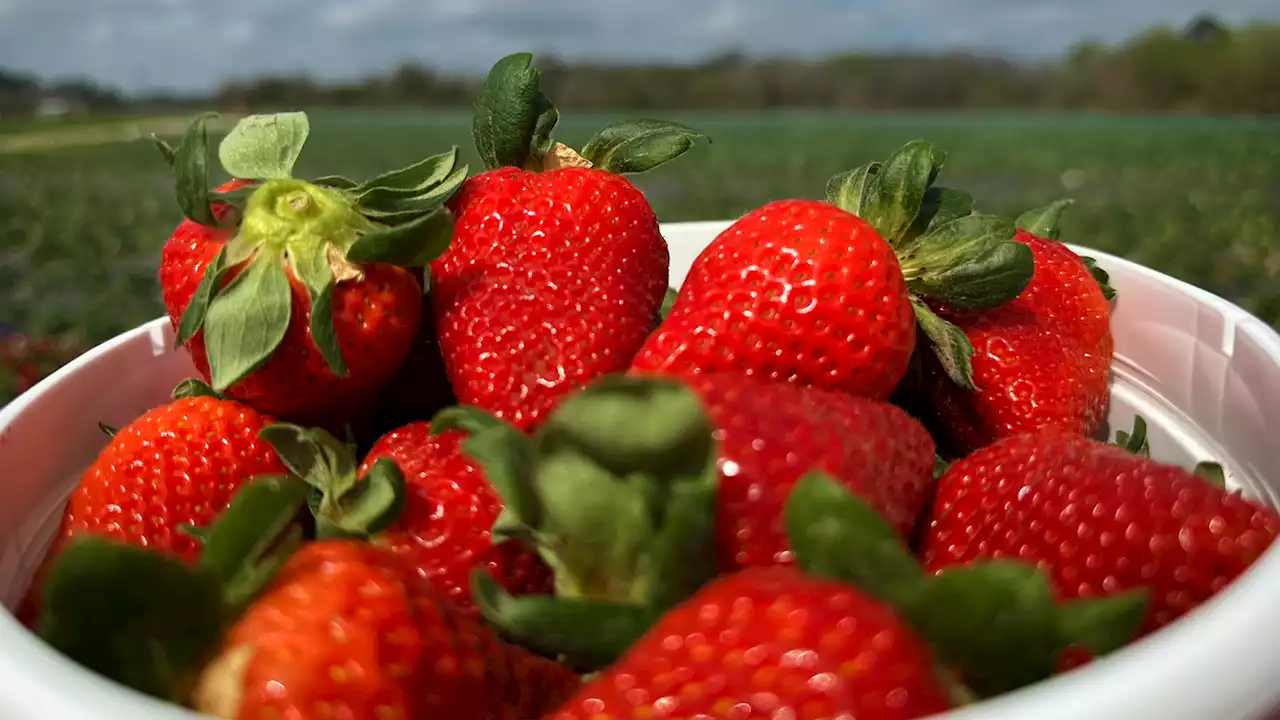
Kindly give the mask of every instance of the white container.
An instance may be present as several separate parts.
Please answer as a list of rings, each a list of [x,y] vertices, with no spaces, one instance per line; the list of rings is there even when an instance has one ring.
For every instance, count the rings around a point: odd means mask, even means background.
[[[1243,310],[1204,291],[1118,258],[1090,252],[1109,273],[1120,295],[1112,321],[1116,342],[1111,427],[1128,429],[1136,412],[1148,419],[1151,447],[1157,458],[1186,466],[1206,458],[1224,463],[1229,484],[1274,505],[1280,504],[1280,444],[1273,436],[1280,423],[1280,336]],[[1280,701],[1280,545],[1275,546],[1225,592],[1171,627],[1083,669],[948,715],[952,719],[1034,720],[1226,720],[1264,718]],[[96,424],[123,425],[151,407],[166,402],[173,385],[193,372],[185,353],[173,351],[172,332],[163,318],[120,336],[78,358],[0,411],[0,600],[13,609],[56,528],[61,507],[79,475],[107,440]],[[62,658],[21,627],[8,612],[0,612],[0,718],[7,720],[87,720],[91,719],[174,720],[199,716],[139,694],[97,676]],[[678,285],[700,251],[728,222],[674,223],[662,227],[671,249],[671,282]]]

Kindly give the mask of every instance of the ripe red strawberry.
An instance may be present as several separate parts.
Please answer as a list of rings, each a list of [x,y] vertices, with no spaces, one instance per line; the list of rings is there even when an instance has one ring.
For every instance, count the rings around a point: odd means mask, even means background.
[[[302,720],[338,717],[426,719],[445,716],[459,720],[534,719],[555,706],[576,687],[576,675],[555,663],[503,642],[479,621],[463,614],[387,550],[355,541],[323,541],[309,544],[293,556],[227,635],[220,650],[203,672],[194,695],[194,708],[217,717],[247,719],[273,717]]]
[[[1103,596],[1139,586],[1150,587],[1149,606],[1143,631],[1155,630],[1198,606],[1237,577],[1271,544],[1280,530],[1280,518],[1275,511],[1218,488],[1189,471],[1133,455],[1125,450],[1052,428],[1046,432],[1003,439],[953,464],[940,479],[931,521],[921,549],[928,568],[939,570],[985,558],[1016,558],[1038,564],[1052,576],[1055,592],[1063,598]]]
[[[549,137],[558,116],[538,90],[538,76],[528,54],[517,54],[496,63],[476,104],[474,139],[488,171],[466,181],[449,205],[457,218],[454,241],[447,252],[431,264],[433,311],[446,367],[458,401],[490,411],[522,428],[531,428],[565,394],[600,375],[625,369],[649,333],[667,287],[669,255],[655,215],[643,195],[619,173],[646,171],[688,150],[699,133],[676,124],[650,120],[610,125],[585,145],[581,156]]]
[[[1106,274],[1056,240],[1058,216],[1067,203],[1062,201],[1019,218],[1019,225],[1033,228],[1039,235],[1020,229],[1014,239],[1030,247],[1036,266],[1032,280],[1017,298],[1001,306],[985,309],[955,309],[936,304],[938,315],[955,324],[968,338],[975,352],[971,360],[976,391],[962,388],[950,380],[936,359],[926,358],[924,380],[929,403],[952,451],[962,455],[1004,437],[1056,426],[1083,436],[1093,435],[1105,418],[1109,402],[1108,378],[1113,349],[1110,322],[1109,297],[1115,294],[1106,284]]]
[[[669,315],[636,358],[634,368],[684,374],[731,371],[839,390],[865,397],[886,399],[903,375],[915,344],[915,320],[902,271],[891,247],[868,222],[827,202],[791,200],[772,203],[749,213],[720,234],[696,259]]]
[[[448,242],[452,220],[441,205],[466,176],[465,168],[455,169],[456,150],[359,184],[336,176],[307,182],[289,176],[309,131],[304,113],[247,116],[223,139],[219,152],[224,168],[236,179],[209,194],[204,159],[206,151],[203,118],[195,120],[177,151],[164,147],[178,172],[179,201],[187,216],[163,249],[160,278],[165,304],[180,343],[187,347],[199,372],[219,391],[280,417],[336,426],[359,417],[402,364],[420,327],[422,286],[418,269],[441,252]]]
[[[176,400],[151,410],[119,430],[82,476],[64,511],[60,530],[24,602],[24,619],[33,622],[41,600],[43,580],[61,550],[72,538],[85,534],[107,537],[133,545],[171,554],[187,562],[195,561],[200,546],[194,538],[179,529],[185,525],[200,527],[210,524],[228,505],[239,488],[255,476],[287,472],[271,446],[257,435],[272,420],[237,402],[206,396],[195,396]]]
[[[1032,272],[1030,252],[1012,241],[1013,224],[993,216],[971,214],[972,199],[961,192],[932,185],[944,158],[927,143],[915,140],[886,160],[832,178],[826,202],[795,200],[776,202],[750,212],[719,235],[696,259],[667,318],[645,344],[632,367],[677,374],[733,371],[884,400],[890,397],[905,374],[916,346],[917,324],[959,383],[969,383],[968,347],[962,334],[931,313],[923,298],[947,299],[966,307],[987,307],[1007,301],[1024,287]]]
[[[680,381],[697,394],[716,436],[719,474],[716,521],[716,542],[721,572],[744,567],[791,563],[792,559],[782,524],[782,510],[796,482],[810,469],[822,469],[868,502],[905,538],[911,531],[932,493],[934,445],[921,425],[896,406],[840,393],[726,373],[688,376]]]
[[[940,672],[932,651],[890,607],[842,583],[804,576],[794,568],[755,568],[720,577],[666,615],[615,664],[589,681],[548,720],[638,717],[777,718],[813,719],[846,717],[873,720],[904,720],[932,715],[952,707],[950,681]]]
[[[395,523],[379,533],[376,542],[390,548],[421,576],[427,579],[445,597],[467,610],[473,609],[469,581],[473,568],[483,568],[513,595],[550,593],[552,574],[540,558],[523,541],[513,540],[495,544],[490,533],[503,507],[500,496],[473,460],[461,450],[463,431],[449,431],[433,435],[429,422],[417,422],[391,432],[379,439],[360,466],[359,474],[365,476],[382,457],[395,462],[405,477],[406,493],[404,509]]]

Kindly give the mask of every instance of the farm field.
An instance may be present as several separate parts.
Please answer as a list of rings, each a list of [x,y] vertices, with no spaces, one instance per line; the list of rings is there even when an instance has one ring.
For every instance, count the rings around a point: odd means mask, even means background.
[[[715,141],[664,168],[635,178],[664,221],[730,218],[775,198],[820,197],[829,175],[883,156],[906,140],[925,136],[950,154],[942,182],[971,191],[981,210],[1013,214],[1066,195],[1078,200],[1064,223],[1063,239],[1125,256],[1226,296],[1280,328],[1280,121],[1246,119],[945,115],[717,114],[663,113],[707,132]],[[107,142],[0,152],[0,322],[37,334],[73,333],[94,344],[162,313],[155,276],[160,248],[179,216],[166,168],[148,142]],[[475,170],[466,112],[386,111],[324,111],[312,113],[312,135],[298,168],[303,175],[344,174],[359,179],[459,144]],[[613,117],[569,114],[557,138],[576,145]],[[0,126],[0,139],[32,128]]]

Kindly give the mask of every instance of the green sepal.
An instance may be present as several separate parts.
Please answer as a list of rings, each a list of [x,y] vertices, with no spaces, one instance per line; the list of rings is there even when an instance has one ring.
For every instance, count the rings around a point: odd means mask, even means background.
[[[400,199],[415,196],[438,184],[452,173],[456,166],[459,149],[455,146],[449,151],[428,157],[409,166],[383,174],[349,189],[350,193],[357,203],[369,202],[374,205],[379,198]]]
[[[560,115],[558,110],[545,95],[539,92],[536,98],[537,103],[536,116],[532,138],[530,144],[530,160],[540,158],[551,152],[555,144],[553,136],[554,130],[560,119]]]
[[[238,491],[229,506],[201,538],[203,543],[198,567],[212,571],[222,579],[224,612],[234,617],[262,590],[303,539],[302,528],[297,524],[310,492],[310,487],[298,477],[287,475],[259,476]]]
[[[165,163],[171,168],[175,167],[177,150],[175,148],[155,133],[150,133],[147,138],[157,149],[161,155]]]
[[[434,211],[401,225],[379,227],[363,234],[346,250],[346,258],[353,262],[383,262],[407,268],[424,266],[444,254],[452,240],[454,227],[454,218],[449,208],[441,207]]]
[[[975,390],[971,358],[974,352],[971,342],[960,328],[939,316],[919,297],[913,296],[910,299],[919,328],[929,340],[929,348],[948,377],[959,386],[967,390]]]
[[[797,563],[806,573],[852,583],[874,597],[896,605],[912,595],[925,580],[925,573],[893,528],[874,510],[824,473],[813,471],[802,477],[793,489],[784,508],[783,518],[789,543]]]
[[[342,354],[333,317],[332,303],[333,299],[334,282],[330,282],[317,289],[308,288],[311,300],[310,328],[312,341],[324,359],[328,368],[336,377],[346,377],[349,371]]]
[[[784,510],[784,520],[797,564],[807,572],[850,583],[861,591],[894,607],[935,649],[941,661],[959,671],[966,685],[981,695],[991,696],[1030,684],[1054,674],[1066,648],[1080,645],[1098,656],[1126,644],[1136,633],[1145,613],[1145,591],[1135,590],[1103,598],[1054,603],[1048,577],[1031,564],[1012,561],[993,561],[948,568],[935,575],[927,575],[890,526],[860,498],[823,473],[809,473],[795,486]]]
[[[933,186],[926,189],[919,211],[903,242],[909,242],[920,236],[932,232],[939,227],[952,221],[973,214],[973,198],[966,192],[956,189],[938,186]]]
[[[556,658],[579,672],[599,670],[613,663],[647,631],[661,614],[653,608],[642,605],[576,598],[560,598],[548,595],[510,596],[494,578],[482,569],[475,569],[471,576],[471,595],[485,620],[495,627],[503,637],[541,654]]]
[[[539,88],[539,72],[532,67],[532,55],[528,53],[515,53],[502,58],[492,67],[474,104],[473,139],[481,159],[488,170],[506,166],[529,167],[538,148],[550,148],[549,138],[556,114],[553,106]]]
[[[1063,212],[1074,203],[1073,199],[1065,198],[1053,202],[1044,207],[1024,212],[1014,221],[1017,227],[1039,238],[1055,240],[1060,240],[1060,222]]]
[[[217,225],[210,203],[210,193],[208,167],[207,120],[218,116],[214,113],[203,113],[195,117],[188,126],[173,157],[176,199],[185,217],[201,225],[212,227]]]
[[[167,555],[90,534],[73,541],[61,551],[44,587],[44,603],[38,628],[39,636],[55,649],[82,666],[116,682],[152,696],[177,703],[184,702],[183,691],[222,633],[222,580],[215,571],[192,569]]]
[[[98,427],[101,432],[109,438],[113,438],[119,433],[119,428],[110,426],[100,421],[98,423]]]
[[[1220,463],[1209,461],[1199,461],[1193,468],[1193,473],[1202,478],[1211,485],[1219,489],[1225,489],[1226,485],[1225,469]]]
[[[659,316],[662,320],[668,317],[678,298],[678,292],[675,288],[669,287],[665,291],[659,312]]]
[[[1012,240],[1016,228],[1008,220],[994,215],[970,214],[940,225],[900,248],[899,260],[910,291],[963,308],[986,308],[1003,304],[1018,296],[1027,286],[1034,272],[1034,258],[1029,246]]]
[[[327,256],[318,252],[290,253],[288,261],[295,275],[307,290],[310,306],[309,321],[312,343],[324,359],[329,370],[337,377],[345,377],[349,372],[342,353],[333,317],[332,302],[337,279]]]
[[[218,399],[226,399],[225,395],[216,391],[202,380],[195,378],[186,378],[178,383],[171,393],[171,398],[176,401],[177,400],[199,397],[210,397]]]
[[[360,212],[372,220],[389,225],[405,222],[422,215],[431,213],[441,208],[461,186],[466,179],[469,170],[467,165],[454,169],[443,179],[418,193],[410,196],[402,196],[396,192],[389,191],[381,195],[372,195],[364,199],[357,207]]]
[[[825,187],[826,198],[828,202],[854,215],[862,216],[864,205],[867,201],[869,187],[883,165],[879,162],[872,162],[858,168],[840,173],[829,179]]]
[[[1135,637],[1146,611],[1146,591],[1131,591],[1103,598],[1055,603],[1048,577],[1031,564],[1017,561],[995,560],[987,562],[950,568],[929,579],[912,597],[898,607],[911,625],[931,642],[946,663],[961,670],[966,685],[983,697],[995,696],[1046,679],[1055,673],[1067,648],[1078,645],[1099,656],[1122,646]]]
[[[357,477],[358,468],[353,444],[340,441],[328,432],[318,428],[306,428],[285,423],[275,423],[262,429],[258,435],[272,446],[285,466],[314,490],[312,508],[315,517],[317,537],[365,539],[391,526],[403,511],[406,491],[404,477],[398,466],[388,458],[378,458],[362,477]]]
[[[200,331],[203,326],[209,305],[215,290],[220,285],[226,269],[226,246],[222,247],[206,268],[201,280],[183,313],[175,333],[175,346],[180,347],[185,344]]]
[[[238,236],[224,245],[206,267],[200,283],[182,314],[175,335],[175,347],[181,347],[203,328],[211,301],[221,287],[227,272],[251,257],[256,250],[253,245]]]
[[[706,134],[678,123],[655,119],[644,118],[618,122],[605,127],[589,140],[580,153],[597,169],[620,174],[645,172],[676,158],[691,149],[698,138],[705,138]]]
[[[303,427],[287,423],[278,422],[263,427],[259,432],[259,437],[270,444],[286,468],[313,488],[331,494],[330,500],[335,500],[353,487],[357,481],[356,473],[358,467],[352,448],[323,429]]]
[[[695,394],[678,381],[617,375],[603,377],[565,399],[529,439],[508,428],[472,432],[462,447],[482,465],[510,511],[497,521],[494,532],[531,538],[555,573],[557,596],[647,605],[663,609],[688,596],[714,574],[715,562],[712,528],[718,474],[712,429]],[[510,526],[517,518],[525,528],[514,532]]]
[[[1114,287],[1110,285],[1110,278],[1109,273],[1098,265],[1095,258],[1087,256],[1080,256],[1087,270],[1097,283],[1105,299],[1112,302],[1117,296],[1117,292]]]
[[[239,120],[219,145],[219,158],[223,167],[233,178],[264,180],[289,178],[309,135],[309,120],[304,112],[249,115]]]
[[[1129,452],[1144,458],[1150,458],[1151,455],[1147,432],[1147,424],[1144,418],[1138,414],[1134,416],[1132,429],[1128,432],[1121,430],[1116,431],[1115,445]]]
[[[894,152],[867,181],[860,216],[869,223],[893,246],[898,244],[919,213],[926,190],[935,171],[935,164],[940,164],[935,157],[931,143],[923,140],[913,140]]]
[[[1065,648],[1075,646],[1088,650],[1092,655],[1099,656],[1118,650],[1130,641],[1137,632],[1144,620],[1148,609],[1147,591],[1141,589],[1120,592],[1109,596],[1061,601],[1056,606],[1056,621],[1059,646]]]
[[[301,531],[294,521],[303,506],[308,489],[297,477],[269,476],[259,478],[242,488],[211,529],[201,533],[206,540],[200,560],[192,567],[166,554],[92,535],[78,537],[59,553],[47,578],[38,632],[45,641],[76,662],[108,678],[156,697],[180,703],[209,655],[216,649],[223,632],[301,542]]]
[[[284,339],[291,320],[292,293],[281,255],[262,251],[210,301],[204,322],[204,335],[213,389],[222,392],[261,366],[271,355]]]

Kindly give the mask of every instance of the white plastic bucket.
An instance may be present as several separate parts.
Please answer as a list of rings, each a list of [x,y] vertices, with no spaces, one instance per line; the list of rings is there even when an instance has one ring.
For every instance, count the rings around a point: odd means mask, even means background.
[[[1136,412],[1148,419],[1151,448],[1157,458],[1186,466],[1207,458],[1223,463],[1229,484],[1274,505],[1280,505],[1280,443],[1272,438],[1280,423],[1280,336],[1240,308],[1192,286],[1121,259],[1092,251],[1120,294],[1113,318],[1116,347],[1110,424],[1128,429]],[[1280,548],[1278,544],[1219,596],[1169,628],[1085,668],[946,716],[955,720],[1137,720],[1226,720],[1262,718],[1280,703]],[[62,505],[82,470],[106,442],[96,423],[120,426],[166,400],[173,385],[193,372],[186,354],[175,351],[168,323],[162,318],[118,337],[81,356],[0,411],[0,600],[13,609],[55,529]],[[0,612],[0,718],[7,720],[88,719],[175,720],[199,716],[139,694],[85,671],[45,646],[6,612]],[[666,224],[662,226],[671,249],[671,284],[680,283],[697,254],[728,222]]]

